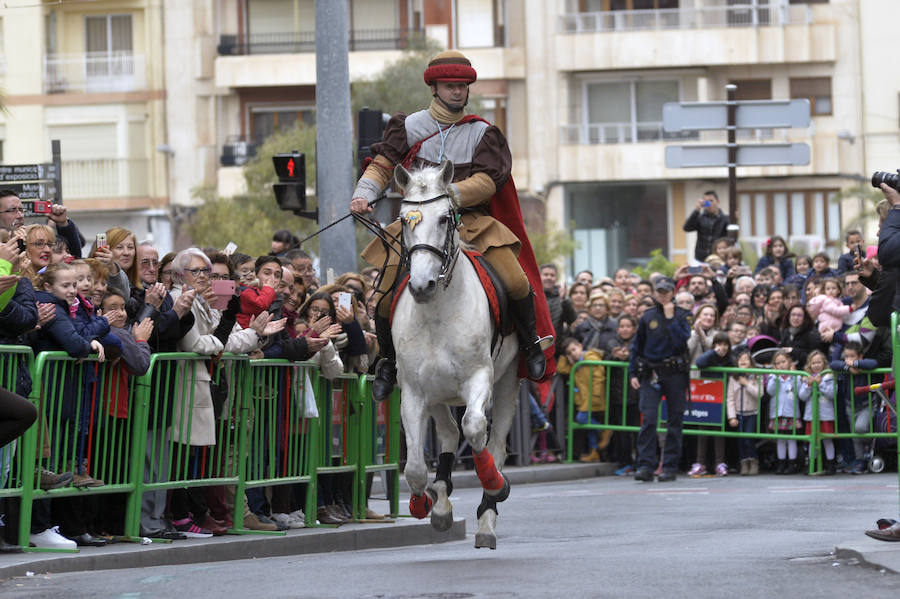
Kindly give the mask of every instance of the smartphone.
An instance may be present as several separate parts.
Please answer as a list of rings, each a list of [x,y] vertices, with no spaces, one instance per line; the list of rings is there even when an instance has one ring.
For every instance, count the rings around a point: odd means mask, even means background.
[[[99,248],[108,246],[106,233],[98,233],[96,236],[96,247]]]
[[[27,248],[26,242],[22,239],[18,239],[17,241],[17,245],[20,252],[25,252]]]
[[[707,200],[703,202],[703,207],[705,208],[709,208],[711,205],[711,201]]]
[[[211,285],[212,289],[216,297],[214,301],[212,302],[211,307],[218,310],[222,310],[226,309],[230,300],[234,296],[235,288],[235,281],[231,280],[212,280]]]
[[[238,246],[233,242],[229,242],[225,247],[223,251],[223,253],[227,256],[231,256],[236,250]]]
[[[32,211],[36,214],[50,214],[52,211],[51,207],[52,205],[50,201],[34,200],[33,205]]]
[[[861,244],[859,242],[856,246],[856,252],[858,259],[858,264],[857,269],[861,269],[863,260],[865,259],[865,253]]]
[[[340,292],[339,295],[338,305],[348,310],[352,310],[351,298],[351,294],[347,292]]]
[[[700,274],[704,271],[702,266],[689,266],[687,270],[688,275],[689,274]]]

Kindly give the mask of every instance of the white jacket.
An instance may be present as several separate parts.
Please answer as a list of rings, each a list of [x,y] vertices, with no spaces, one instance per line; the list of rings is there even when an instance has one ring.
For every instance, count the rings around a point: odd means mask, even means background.
[[[821,384],[818,386],[819,392],[818,401],[819,421],[835,421],[834,401],[835,383],[833,374],[828,373],[823,375]],[[800,399],[805,402],[805,408],[803,417],[805,421],[812,421],[812,401],[810,401],[812,394],[812,385],[808,384],[806,380],[802,380],[798,392]]]

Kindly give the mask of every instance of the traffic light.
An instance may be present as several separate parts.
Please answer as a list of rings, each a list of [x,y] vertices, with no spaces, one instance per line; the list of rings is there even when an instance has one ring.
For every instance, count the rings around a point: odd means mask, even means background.
[[[294,150],[290,153],[277,154],[272,157],[274,166],[279,182],[272,185],[278,206],[283,210],[291,211],[298,216],[317,220],[317,210],[311,211],[306,211],[306,180],[305,155]]]

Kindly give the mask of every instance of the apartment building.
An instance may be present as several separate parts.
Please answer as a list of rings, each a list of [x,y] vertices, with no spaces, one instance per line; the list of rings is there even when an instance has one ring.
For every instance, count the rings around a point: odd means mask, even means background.
[[[39,4],[29,0],[11,0],[0,7],[3,59],[2,86],[8,111],[0,114],[0,157],[5,165],[50,161],[50,140],[61,140],[63,200],[90,242],[95,233],[119,224],[133,229],[140,239],[152,238],[163,247],[171,246],[172,227],[170,223],[167,181],[167,154],[157,151],[166,141],[164,66],[162,58],[162,6],[157,0],[134,0]]]

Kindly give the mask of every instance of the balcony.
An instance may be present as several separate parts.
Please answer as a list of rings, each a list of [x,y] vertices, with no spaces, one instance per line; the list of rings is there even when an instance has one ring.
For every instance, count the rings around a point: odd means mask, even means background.
[[[560,132],[560,145],[582,145],[636,143],[669,140],[697,139],[697,132],[672,133],[663,131],[663,122],[653,122],[594,123],[590,124],[562,125]]]
[[[603,32],[740,27],[780,26],[796,24],[808,25],[812,23],[812,11],[808,5],[791,5],[766,4],[755,6],[723,6],[687,7],[672,9],[617,11],[589,12],[561,15],[558,22],[558,32],[566,34],[590,33]]]
[[[146,197],[150,195],[150,167],[149,160],[142,158],[112,158],[108,159],[62,160],[62,174],[63,196],[65,200],[80,200],[114,198]]]
[[[256,34],[231,34],[221,35],[219,44],[217,48],[218,54],[223,56],[260,54],[315,53],[315,33],[310,31],[303,32],[266,33]],[[425,38],[424,30],[393,28],[395,29],[352,30],[349,35],[349,51],[386,50],[404,50],[409,48],[411,44],[422,43]]]
[[[103,51],[77,54],[56,54],[44,56],[44,90],[46,94],[69,93],[95,93],[128,92],[146,89],[145,55],[128,52],[107,53]]]
[[[574,13],[559,16],[555,44],[558,68],[564,71],[580,71],[637,68],[661,68],[742,64],[747,65],[781,63],[831,62],[836,60],[836,27],[832,22],[815,23],[814,15],[827,16],[830,6],[819,6],[814,13],[809,5],[770,4],[755,6],[714,6],[671,9]]]
[[[220,165],[224,167],[237,166],[242,166],[255,157],[259,144],[247,140],[239,137],[234,136],[226,139],[226,143],[223,145],[222,152],[220,159]]]

